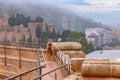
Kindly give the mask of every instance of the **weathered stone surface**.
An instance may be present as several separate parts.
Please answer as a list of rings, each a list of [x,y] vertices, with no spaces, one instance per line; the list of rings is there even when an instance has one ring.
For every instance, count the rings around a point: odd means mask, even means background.
[[[21,48],[21,50],[19,53],[19,48],[17,47],[12,47],[8,46],[10,47],[7,46],[5,50],[4,47],[5,46],[0,46],[0,75],[3,75],[9,77],[20,73],[28,70],[34,67],[36,67],[36,51],[35,49],[25,48]],[[33,72],[23,77],[24,80],[27,80],[32,79],[30,78],[37,75],[36,71]],[[5,64],[5,51],[6,53],[6,67]],[[21,62],[20,61],[19,55],[21,54]],[[19,64],[21,63],[21,65]]]
[[[76,75],[71,75],[67,77],[62,80],[79,80],[79,77]]]

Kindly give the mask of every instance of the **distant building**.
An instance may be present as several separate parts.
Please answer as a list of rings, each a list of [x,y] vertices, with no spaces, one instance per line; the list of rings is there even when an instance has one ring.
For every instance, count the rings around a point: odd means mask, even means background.
[[[36,30],[37,25],[39,25],[44,33],[46,31],[46,27],[47,23],[39,23],[35,22],[31,22],[29,23],[28,24],[28,28],[32,31],[30,32],[35,32]]]
[[[88,36],[89,35],[92,33],[98,35],[99,35],[98,31],[99,32],[104,30],[104,28],[87,28],[85,29],[86,39]]]
[[[46,32],[47,23],[40,23],[40,27],[42,28],[42,32]]]
[[[120,50],[120,46],[118,46],[110,47],[106,45],[107,46],[103,47],[103,50]]]
[[[48,29],[51,33],[52,32],[55,30],[56,32],[56,25],[54,24],[48,24],[47,27],[48,25]]]
[[[120,29],[113,29],[114,39],[118,40],[119,42],[120,40]]]
[[[106,40],[107,42],[106,43],[108,44],[112,42],[112,41],[115,37],[114,32],[112,31],[106,31]]]
[[[37,31],[36,30],[36,27],[39,25],[42,30],[42,32],[46,32],[47,27],[49,31],[53,32],[53,29],[57,30],[56,29],[56,25],[54,24],[49,24],[42,22],[44,23],[31,22],[29,24],[28,22],[28,27],[32,33],[33,32]],[[31,31],[31,30],[32,30],[33,31]]]
[[[95,48],[99,47],[98,41],[99,43],[98,38],[98,36],[96,34],[90,33],[92,34],[88,35],[87,41],[92,44],[93,44]]]
[[[56,32],[56,25],[54,24],[49,24],[45,22],[37,23],[39,22],[29,22],[27,27],[23,27],[25,26],[21,24],[22,25],[14,25],[14,27],[10,27],[9,23],[8,25],[8,20],[10,16],[7,14],[3,14],[1,19],[0,17],[0,41],[14,42],[12,41],[17,42],[18,42],[24,39],[23,38],[24,36],[25,40],[23,41],[27,42],[30,37],[31,34],[32,41],[35,42],[37,41],[36,34],[36,29],[38,25],[39,25],[42,32],[47,32],[45,31],[54,32],[52,31]],[[15,15],[16,17],[16,14]]]
[[[86,28],[85,32],[87,41],[90,42],[91,42],[92,39],[92,43],[96,49],[97,46],[98,47],[102,47],[105,43],[106,45],[107,40],[106,42],[105,29],[103,28]],[[91,40],[90,41],[90,39],[91,39]]]

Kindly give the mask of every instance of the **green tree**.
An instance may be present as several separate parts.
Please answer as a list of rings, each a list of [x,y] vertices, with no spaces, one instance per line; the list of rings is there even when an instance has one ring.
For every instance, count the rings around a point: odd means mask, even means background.
[[[56,31],[55,28],[53,28],[53,32],[55,35]]]
[[[19,25],[24,24],[25,20],[25,16],[18,13],[17,12],[15,19],[15,25]]]
[[[88,44],[88,43],[85,37],[85,34],[81,32],[71,32],[67,38],[66,41],[80,42],[82,45],[82,50],[86,53],[88,53],[94,50],[94,48],[92,44]]]
[[[29,15],[27,18],[26,16],[26,20],[29,22],[31,22],[31,17]]]
[[[42,35],[41,36],[41,43],[47,43],[48,37],[44,34]]]
[[[18,13],[17,13],[15,18],[15,16],[11,16],[8,20],[8,24],[12,27],[14,27],[14,25],[21,25],[21,24],[25,26],[23,27],[27,27],[28,26],[28,22],[31,22],[31,18],[29,17],[30,16],[26,17],[23,15]]]
[[[39,38],[40,38],[42,31],[39,24],[38,26],[37,24],[36,31],[36,37]]]
[[[14,15],[8,19],[8,24],[11,26],[9,27],[14,27],[15,23],[15,16]]]
[[[48,25],[46,25],[46,32],[49,32]]]
[[[86,52],[91,52],[95,50],[93,45],[92,45],[90,42],[87,46]]]
[[[52,32],[47,32],[47,37],[50,38],[56,38],[56,34]]]
[[[62,33],[62,37],[63,41],[66,41],[66,39],[70,33],[72,31],[68,30],[64,30]]]
[[[44,22],[42,17],[36,17],[35,22]]]
[[[60,32],[58,31],[56,35],[58,39],[59,38],[61,37],[61,36]]]

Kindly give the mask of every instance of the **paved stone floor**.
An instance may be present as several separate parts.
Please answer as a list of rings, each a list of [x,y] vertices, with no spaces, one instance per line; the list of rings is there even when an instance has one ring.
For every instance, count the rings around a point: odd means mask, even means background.
[[[58,65],[54,62],[47,62],[47,64],[46,68],[42,70],[42,74],[43,74],[47,72],[56,68],[57,66]],[[55,72],[53,72],[43,77],[42,80],[55,80]],[[63,80],[63,76],[61,71],[59,70],[56,71],[57,75],[57,80]]]
[[[0,80],[5,80],[1,78],[0,78]]]
[[[56,68],[57,67],[58,67],[57,63],[53,62],[47,62],[46,66],[47,67],[42,69],[42,74],[43,74]],[[53,72],[43,77],[42,80],[55,80],[55,72]],[[57,80],[63,80],[63,76],[61,71],[59,70],[56,71],[57,75]],[[5,80],[1,78],[0,78],[0,80]]]

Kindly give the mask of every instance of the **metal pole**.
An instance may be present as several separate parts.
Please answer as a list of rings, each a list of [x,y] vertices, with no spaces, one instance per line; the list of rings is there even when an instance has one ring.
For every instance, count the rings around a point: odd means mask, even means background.
[[[62,65],[48,72],[38,76],[33,78],[32,80],[36,80],[44,76],[57,70],[65,66],[67,66],[67,64],[63,64],[65,65]]]
[[[55,80],[57,80],[57,74],[55,70]]]
[[[6,67],[6,44],[5,42],[4,49],[4,64]]]
[[[71,74],[70,69],[70,63],[68,66],[68,75],[70,75]]]
[[[22,76],[20,76],[20,80],[22,80]]]
[[[19,68],[21,68],[21,46],[19,46]]]
[[[37,57],[37,66],[40,66],[41,65],[40,60],[39,51],[37,47],[37,53],[36,51]],[[38,69],[38,75],[41,75],[42,71],[41,69],[42,68]],[[41,80],[41,77],[38,79]]]
[[[23,72],[19,74],[6,79],[7,80],[12,80],[16,78],[24,75],[34,71],[40,68],[45,68],[46,66],[46,64],[43,64],[43,65],[33,68],[27,71]]]
[[[33,42],[31,43],[32,45],[32,53],[33,51]]]
[[[5,37],[4,48],[4,64],[6,67],[6,44],[7,36],[7,32],[5,30]]]

